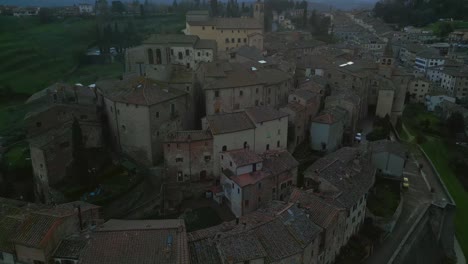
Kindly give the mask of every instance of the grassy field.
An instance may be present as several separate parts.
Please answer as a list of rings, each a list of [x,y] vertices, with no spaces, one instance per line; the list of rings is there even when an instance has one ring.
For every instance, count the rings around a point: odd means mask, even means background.
[[[404,132],[400,134],[406,135],[402,138],[408,138],[422,133],[426,139],[425,143],[420,144],[431,160],[441,176],[444,183],[455,201],[457,208],[455,220],[456,230],[456,234],[465,256],[468,256],[468,193],[460,182],[455,173],[453,166],[450,162],[454,157],[457,150],[455,145],[447,142],[444,138],[446,135],[446,129],[441,121],[434,114],[426,112],[422,105],[408,105],[405,110],[403,117],[403,122],[410,135]],[[429,120],[429,127],[421,125],[425,120]]]
[[[33,93],[46,87],[55,81],[62,79],[74,69],[77,65],[77,57],[89,47],[93,42],[95,34],[93,33],[94,25],[94,21],[90,19],[72,19],[43,25],[35,18],[0,17],[0,25],[2,25],[0,32],[0,79],[0,85],[10,87],[15,93],[29,94]]]
[[[0,98],[0,135],[8,135],[12,133],[22,133],[23,117],[29,112],[36,109],[39,105],[22,105],[28,96],[47,87],[57,81],[63,81],[69,83],[77,83],[90,84],[102,78],[116,77],[122,73],[124,69],[123,63],[118,61],[112,64],[78,65],[78,57],[85,52],[87,48],[95,45],[95,21],[91,18],[86,19],[72,18],[47,24],[40,24],[38,18],[30,17],[21,18],[0,16],[0,91],[7,89],[11,91],[15,98]],[[144,39],[147,35],[155,33],[178,33],[185,27],[185,17],[176,15],[162,15],[145,18],[135,18],[130,20],[134,23],[139,40]],[[131,21],[127,18],[119,20],[121,30]]]

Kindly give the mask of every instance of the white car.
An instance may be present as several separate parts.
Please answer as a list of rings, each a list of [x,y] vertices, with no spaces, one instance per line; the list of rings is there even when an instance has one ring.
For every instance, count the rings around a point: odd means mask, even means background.
[[[362,134],[360,133],[356,133],[355,140],[357,141],[361,141],[362,139]]]

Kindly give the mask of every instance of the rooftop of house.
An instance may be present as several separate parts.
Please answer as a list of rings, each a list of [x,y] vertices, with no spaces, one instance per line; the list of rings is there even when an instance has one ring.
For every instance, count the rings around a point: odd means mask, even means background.
[[[251,118],[253,122],[257,123],[261,123],[279,119],[283,118],[288,116],[288,114],[277,110],[272,107],[264,106],[256,106],[258,107],[253,107],[245,109],[246,114]]]
[[[444,69],[442,72],[445,74],[456,77],[468,77],[468,67],[444,67]]]
[[[13,243],[23,245],[34,248],[41,248],[45,246],[44,243],[46,239],[46,236],[55,230],[63,222],[63,218],[43,214],[31,213],[21,223],[19,227],[18,231],[15,235],[12,240]]]
[[[263,166],[262,170],[270,172],[273,175],[277,175],[284,172],[291,170],[297,167],[299,163],[288,151],[284,150],[274,150],[268,151],[260,154],[263,160]]]
[[[312,120],[313,123],[332,124],[336,123],[337,122],[345,122],[346,117],[348,113],[345,109],[338,106],[334,107],[332,107],[325,110],[317,116]]]
[[[247,29],[257,29],[261,30],[263,27],[260,22],[256,19],[252,18],[209,18],[211,19],[198,21],[199,20],[190,20],[186,22],[191,26],[215,26],[216,29],[226,29],[235,30],[240,29],[238,30]]]
[[[284,107],[280,109],[283,111],[290,111],[296,113],[300,113],[306,111],[306,107],[294,101],[290,102]]]
[[[317,238],[321,231],[321,228],[312,222],[307,216],[307,212],[293,204],[288,204],[278,201],[273,201],[268,203],[258,210],[239,218],[239,225],[234,222],[226,222],[217,226],[193,232],[188,234],[191,254],[191,261],[195,264],[212,264],[230,261],[234,263],[257,259],[264,259],[266,263],[275,263],[299,252]]]
[[[64,139],[66,139],[71,138],[72,132],[71,126],[72,125],[68,124],[67,125],[61,126],[47,131],[38,135],[29,138],[28,140],[31,146],[37,148],[42,149],[46,147],[51,144],[54,144]]]
[[[165,140],[165,142],[170,143],[182,142],[186,142],[201,141],[210,140],[213,138],[211,132],[208,130],[192,130],[188,131],[179,131],[173,132],[168,134]]]
[[[339,207],[336,207],[329,203],[327,203],[325,199],[314,194],[313,190],[308,190],[306,191],[295,188],[290,196],[289,201],[300,204],[301,207],[308,209],[310,219],[316,224],[321,227],[325,229],[329,227],[333,220],[335,220],[340,211]]]
[[[406,159],[407,153],[407,149],[401,144],[400,143],[388,140],[384,139],[386,140],[381,140],[375,141],[371,143],[371,151],[374,153],[388,152],[395,155],[399,156],[404,159]]]
[[[227,133],[231,133],[245,130],[254,129],[255,125],[249,117],[245,112],[237,112],[233,113],[229,113],[207,116],[206,118],[209,125],[209,128],[213,135],[223,134]]]
[[[199,39],[199,37],[195,35],[173,34],[154,34],[149,37],[143,41],[143,44],[174,44],[187,45],[194,46],[195,44]]]
[[[217,46],[217,44],[215,40],[205,39],[200,39],[196,42],[195,47],[195,49],[207,49],[216,50]]]
[[[42,90],[37,92],[32,95],[27,99],[26,103],[30,103],[38,101],[44,101],[44,103],[51,102],[55,99],[57,103],[68,103],[91,104],[95,104],[96,98],[94,91],[94,89],[80,84],[72,85],[64,83],[55,83],[50,86]]]
[[[306,88],[298,88],[300,89],[296,89],[293,94],[295,96],[304,100],[307,102],[308,102],[320,95],[320,94],[313,92],[310,90]]]
[[[370,163],[368,157],[364,156],[365,152],[361,149],[348,147],[345,147],[327,155],[318,160],[309,167],[304,173],[304,177],[315,182],[319,183],[316,189],[320,194],[329,197],[332,204],[338,206],[348,209],[354,205],[364,194],[368,192],[374,181],[375,169]]]
[[[55,258],[60,258],[75,259],[75,260],[79,259],[79,257],[83,249],[84,249],[88,242],[86,238],[78,237],[70,237],[72,238],[63,239],[53,254],[54,259]]]
[[[175,263],[182,264],[189,263],[189,256],[186,232],[184,221],[180,219],[172,220],[111,220],[105,223],[102,227],[92,234],[80,257],[82,263],[115,263],[119,264],[142,263]]]
[[[21,219],[4,215],[0,216],[0,252],[10,253],[14,253],[15,249],[14,250],[14,246],[11,242],[11,241],[15,236],[19,230],[19,228],[21,224]]]
[[[236,150],[230,150],[223,152],[224,155],[229,156],[234,163],[239,167],[241,167],[246,165],[258,163],[263,161],[262,157],[261,157],[253,151],[249,149],[238,149]]]
[[[444,59],[444,57],[440,55],[439,51],[433,48],[426,48],[422,50],[421,50],[416,53],[416,57],[428,59]]]
[[[265,58],[262,53],[262,51],[252,46],[242,46],[233,51],[237,54],[235,55],[241,56],[254,61],[264,60]]]
[[[130,75],[122,80],[116,79],[110,79],[97,82],[97,89],[102,92],[104,96],[113,101],[117,102],[149,106],[171,100],[186,95],[186,93],[176,89],[171,88],[166,85],[147,78],[134,75]]]
[[[206,77],[214,77],[215,79],[209,82],[204,88],[205,90],[237,87],[259,85],[268,85],[275,84],[291,80],[292,76],[288,73],[274,68],[268,68],[262,67],[260,63],[244,62],[246,63],[230,62],[217,62],[205,63],[203,71]]]

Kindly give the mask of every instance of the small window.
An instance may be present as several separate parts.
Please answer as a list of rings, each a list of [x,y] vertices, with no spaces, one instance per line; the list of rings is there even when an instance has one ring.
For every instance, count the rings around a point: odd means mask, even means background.
[[[223,153],[225,151],[227,151],[227,146],[225,144],[222,148]]]
[[[209,155],[205,155],[204,158],[205,162],[207,162],[211,161],[211,156]]]
[[[60,145],[61,148],[68,148],[70,145],[70,143],[68,142],[62,142]]]
[[[215,29],[213,25],[212,28],[213,31]]]
[[[177,157],[176,160],[176,162],[183,162],[183,158],[181,157]]]
[[[127,126],[123,125],[121,126],[123,131],[125,132],[126,131],[126,127]]]
[[[259,92],[259,88],[256,88],[255,91],[256,94],[260,93]]]
[[[239,95],[242,96],[243,96],[243,92],[244,91],[240,90]]]
[[[224,158],[224,156],[222,154],[221,157],[222,161]]]
[[[280,146],[280,141],[278,139],[277,144],[278,149]]]
[[[177,181],[180,182],[184,181],[183,180],[183,175],[181,171],[178,171],[177,177]]]
[[[201,52],[199,52],[196,54],[200,57],[201,56]]]
[[[159,112],[156,112],[155,116],[157,117],[155,118],[159,118]]]
[[[186,91],[189,92],[190,92],[190,86],[186,86]]]
[[[219,91],[215,91],[214,94],[215,92],[215,96],[216,98],[219,97]]]
[[[237,193],[240,194],[240,190],[238,186],[237,191]]]
[[[230,161],[230,167],[234,166],[233,165],[232,161]]]
[[[83,120],[88,118],[87,115],[80,115],[80,119],[82,119]]]
[[[277,134],[280,135],[281,134],[281,130],[279,129],[278,128]]]
[[[232,38],[231,41],[233,43],[235,43],[235,38]]]
[[[238,38],[238,43],[241,43],[241,38]]]
[[[245,200],[244,203],[246,208],[250,207],[249,206],[249,200]]]
[[[186,56],[189,56],[190,55],[190,51],[187,49],[185,52]]]
[[[205,26],[202,26],[202,30],[205,30]]]
[[[259,190],[260,190],[262,186],[261,182],[259,182],[257,186]]]
[[[174,49],[171,49],[170,52],[170,53],[173,57],[174,53]]]
[[[244,41],[245,44],[247,42],[247,38],[244,38],[243,42]]]
[[[266,146],[266,150],[269,150],[270,149],[270,145],[268,143]]]

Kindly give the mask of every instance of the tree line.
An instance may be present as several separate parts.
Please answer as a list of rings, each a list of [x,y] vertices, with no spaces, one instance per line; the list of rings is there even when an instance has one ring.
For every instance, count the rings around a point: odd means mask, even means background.
[[[375,15],[382,18],[385,22],[395,24],[402,26],[412,25],[419,26],[423,26],[436,21],[439,19],[446,19],[463,20],[468,18],[468,1],[464,0],[395,0],[389,1],[385,0],[381,0],[375,4],[374,11]]]

